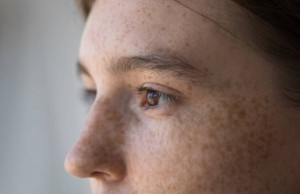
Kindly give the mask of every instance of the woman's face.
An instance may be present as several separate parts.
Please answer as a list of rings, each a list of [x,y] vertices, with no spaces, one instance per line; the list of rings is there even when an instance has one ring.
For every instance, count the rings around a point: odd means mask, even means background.
[[[273,65],[253,46],[250,39],[241,40],[240,35],[247,37],[247,16],[241,8],[229,2],[213,0],[182,0],[181,2],[173,0],[98,0],[94,5],[86,26],[80,51],[81,75],[86,89],[96,91],[97,95],[92,106],[84,129],[78,141],[68,155],[65,166],[68,172],[77,177],[90,178],[93,193],[156,194],[217,194],[284,193],[295,194],[300,192],[300,147],[299,120],[283,103],[278,93],[276,77],[272,69]]]

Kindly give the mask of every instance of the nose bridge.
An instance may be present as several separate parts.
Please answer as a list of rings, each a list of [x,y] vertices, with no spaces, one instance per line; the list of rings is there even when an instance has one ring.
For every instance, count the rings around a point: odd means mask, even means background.
[[[90,112],[89,116],[84,129],[89,136],[84,139],[90,139],[90,140],[94,139],[94,141],[97,145],[110,152],[113,150],[116,152],[116,149],[120,149],[124,143],[124,126],[123,117],[120,109],[117,105],[112,103],[110,99],[104,98],[96,101]]]
[[[85,127],[79,139],[70,152],[66,160],[66,168],[68,172],[75,176],[83,178],[88,177],[100,177],[109,180],[119,180],[125,177],[126,171],[126,167],[124,161],[123,151],[124,139],[124,126],[121,112],[116,105],[115,105],[107,98],[102,98],[96,100],[90,111]]]

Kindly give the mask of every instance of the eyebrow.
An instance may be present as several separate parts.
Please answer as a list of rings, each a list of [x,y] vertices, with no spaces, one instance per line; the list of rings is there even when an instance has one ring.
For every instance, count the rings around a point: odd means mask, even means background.
[[[160,53],[152,53],[147,55],[131,56],[124,56],[117,58],[111,58],[111,63],[108,68],[108,71],[115,75],[123,74],[127,72],[134,71],[140,71],[145,72],[150,71],[155,72],[163,76],[168,75],[168,76],[177,77],[181,79],[189,80],[189,81],[193,82],[201,80],[209,75],[207,68],[202,67],[204,65],[200,65],[201,67],[202,69],[194,67],[188,63],[181,60],[177,57],[168,54]],[[78,70],[79,74],[85,74],[90,76],[91,75],[85,67],[85,66],[78,61]]]

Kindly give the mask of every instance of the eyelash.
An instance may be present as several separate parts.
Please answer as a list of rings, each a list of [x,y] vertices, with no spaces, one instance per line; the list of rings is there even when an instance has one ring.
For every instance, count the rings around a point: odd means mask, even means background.
[[[141,96],[142,100],[140,101],[139,106],[140,106],[146,110],[159,108],[160,106],[164,106],[170,103],[176,103],[177,99],[177,97],[169,94],[164,93],[149,87],[140,87],[142,88],[137,88],[137,92],[138,96]],[[87,105],[91,105],[94,101],[96,97],[97,93],[97,92],[93,90],[89,90],[83,89],[82,94],[83,100]],[[160,100],[164,100],[167,102],[164,104],[151,105],[148,101],[148,94],[150,94],[151,93],[155,93],[157,96],[159,101]]]

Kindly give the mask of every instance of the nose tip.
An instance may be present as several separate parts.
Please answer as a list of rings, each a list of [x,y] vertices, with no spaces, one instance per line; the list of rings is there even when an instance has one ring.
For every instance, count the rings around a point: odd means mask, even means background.
[[[65,170],[70,174],[78,178],[85,178],[89,177],[88,171],[87,166],[83,165],[76,161],[72,159],[72,157],[70,152],[65,160],[64,167],[65,165]]]
[[[82,154],[72,150],[68,155],[65,160],[65,168],[68,173],[76,177],[81,178],[96,178],[101,180],[110,181],[121,181],[126,175],[126,168],[124,163],[123,160],[117,158],[117,156],[113,157],[99,157],[99,156],[94,158],[90,156],[87,155],[83,156]]]
[[[103,102],[99,100],[94,103],[87,120],[86,125],[79,139],[67,156],[65,162],[65,169],[72,175],[79,178],[95,178],[107,181],[121,181],[126,175],[126,167],[124,151],[124,133],[120,133],[125,129],[125,124],[121,122],[121,115],[118,107],[113,104],[106,105],[106,108],[102,108]],[[108,112],[105,110],[111,110]]]

